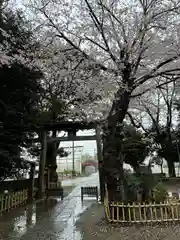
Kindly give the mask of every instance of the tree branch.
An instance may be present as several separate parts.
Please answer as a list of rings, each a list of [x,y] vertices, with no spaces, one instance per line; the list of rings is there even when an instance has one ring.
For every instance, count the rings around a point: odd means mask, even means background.
[[[131,116],[130,112],[127,112],[127,114],[132,124],[135,128],[140,128],[140,124],[136,124],[134,119],[132,115]]]
[[[180,57],[180,54],[177,54],[177,55],[166,60],[157,65],[150,73],[141,77],[135,81],[133,88],[134,89],[138,86],[143,84],[144,83],[148,80],[155,77],[160,76],[164,74],[165,75],[167,73],[179,70],[180,72],[180,68],[178,69],[166,70],[156,73],[159,69],[167,64],[176,60]],[[178,74],[174,74],[175,77]],[[154,74],[155,73],[157,74]]]
[[[86,3],[90,13],[90,15],[97,29],[101,35],[103,39],[104,43],[106,47],[106,50],[109,54],[114,63],[116,64],[116,62],[117,62],[115,57],[112,53],[110,49],[109,45],[105,36],[103,26],[99,21],[96,15],[88,1],[89,0],[84,0]]]
[[[111,10],[102,3],[102,1],[98,2],[98,4],[104,8],[117,22],[117,23],[121,26],[124,40],[127,45],[128,43],[128,41],[125,33],[125,29],[122,22],[121,23],[120,19],[117,18]],[[123,13],[122,11],[121,15]]]
[[[146,111],[150,117],[155,127],[157,134],[160,134],[159,130],[159,126],[158,126],[156,121],[153,115],[147,106],[141,101],[141,103],[144,107],[146,110]]]
[[[62,32],[60,30],[52,20],[47,14],[43,8],[43,11],[40,9],[39,9],[44,15],[48,20],[53,28],[56,29],[56,30],[58,34],[56,34],[56,37],[62,38],[63,39],[71,46],[76,50],[77,50],[87,59],[93,62],[94,62],[96,68],[97,67],[98,67],[104,71],[106,71],[110,73],[114,73],[117,74],[118,72],[117,70],[108,68],[101,64],[96,62],[96,60],[91,58],[90,56],[83,51],[80,47],[75,44]]]
[[[106,52],[108,52],[108,50],[98,43],[91,39],[87,37],[86,36],[86,40],[90,41],[91,42],[95,45],[96,45],[100,48]]]
[[[163,87],[164,86],[165,86],[170,83],[175,82],[176,82],[176,80],[180,79],[179,75],[178,77],[168,79],[170,80],[165,82],[164,82],[155,86],[154,89],[156,88],[160,88],[159,89]],[[147,89],[142,92],[137,94],[131,95],[131,98],[134,98],[142,96],[144,94],[150,92],[148,91],[152,91],[153,88],[149,88]],[[167,76],[166,77],[168,80]]]

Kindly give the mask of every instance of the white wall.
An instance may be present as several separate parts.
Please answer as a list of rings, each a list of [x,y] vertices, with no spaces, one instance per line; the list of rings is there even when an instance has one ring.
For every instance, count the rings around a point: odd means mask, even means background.
[[[64,170],[72,171],[73,170],[72,165],[73,167],[72,160],[63,160],[65,159],[58,161],[57,163],[58,167],[57,168],[57,172],[64,172]],[[75,160],[75,165],[74,163],[75,167],[75,171],[79,173],[81,173],[81,161],[79,160]]]
[[[93,166],[85,166],[85,173],[87,176],[93,173],[95,173],[95,167]]]
[[[152,172],[155,173],[161,173],[161,168],[158,166],[156,166],[152,168]],[[175,168],[176,176],[179,177],[180,175],[180,170],[178,166],[175,166]],[[168,171],[168,169],[165,165],[163,168],[163,173],[165,173],[167,177],[169,176]]]

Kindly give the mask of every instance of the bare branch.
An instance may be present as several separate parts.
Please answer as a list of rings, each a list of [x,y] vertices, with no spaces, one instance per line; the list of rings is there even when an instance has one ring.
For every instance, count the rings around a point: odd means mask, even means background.
[[[156,120],[150,110],[146,105],[146,104],[141,101],[141,103],[146,110],[146,111],[150,117],[152,121],[157,133],[160,134],[159,129],[159,127],[156,121]]]
[[[111,15],[113,19],[121,26],[124,40],[127,45],[128,41],[126,35],[124,26],[121,20],[117,18],[113,12],[107,7],[101,2],[103,1],[100,1],[99,4],[101,6],[110,14],[110,17]],[[123,12],[122,13],[123,15]]]
[[[180,54],[177,54],[177,55],[166,60],[165,60],[152,69],[150,73],[141,77],[137,79],[136,80],[133,87],[135,88],[140,85],[144,83],[148,80],[155,77],[160,76],[164,74],[165,76],[166,72],[168,75],[170,72],[177,71],[177,67],[176,69],[169,70],[165,70],[158,72],[157,71],[162,67],[180,58]],[[175,76],[178,74],[174,74]],[[180,69],[178,69],[179,70],[180,72]]]
[[[132,124],[135,128],[140,128],[141,126],[139,123],[137,124],[134,119],[130,112],[127,112],[127,114]]]
[[[101,35],[103,39],[104,43],[106,47],[106,50],[109,54],[111,58],[114,62],[115,63],[117,62],[115,57],[111,51],[107,40],[105,36],[102,23],[100,23],[91,6],[88,1],[89,0],[85,0],[86,3],[89,10],[90,14],[91,17],[94,22],[95,25],[97,29]]]
[[[61,31],[60,30],[53,21],[47,14],[43,8],[43,12],[41,8],[41,11],[48,20],[50,22],[51,26],[57,30],[58,34],[56,34],[57,37],[62,38],[70,45],[75,49],[79,51],[85,58],[90,60],[91,61],[95,63],[96,67],[98,67],[105,71],[110,71],[111,73],[113,72],[117,72],[117,71],[113,69],[109,69],[101,64],[98,63],[88,55],[78,46],[71,41],[70,38],[69,38]]]
[[[108,52],[108,50],[98,43],[88,37],[86,37],[86,41],[87,40],[93,43],[93,44],[97,46],[106,52]]]
[[[152,87],[151,87],[147,89],[146,89],[143,91],[139,93],[131,95],[131,98],[134,98],[139,97],[149,92],[150,91],[152,91],[154,89],[158,89],[162,88],[170,83],[176,84],[175,83],[176,81],[180,79],[180,78],[179,76],[175,77],[177,76],[174,76],[170,78],[169,78],[166,76],[161,76],[164,77],[166,80],[167,81],[154,85],[153,89]]]

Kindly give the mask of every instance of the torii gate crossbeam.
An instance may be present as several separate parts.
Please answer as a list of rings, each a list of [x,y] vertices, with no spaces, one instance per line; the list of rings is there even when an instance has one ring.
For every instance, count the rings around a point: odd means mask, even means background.
[[[63,127],[58,125],[58,127],[52,124],[52,126],[48,126],[48,128],[45,128],[42,135],[42,149],[40,163],[40,167],[39,171],[41,175],[39,179],[39,185],[41,192],[43,188],[43,183],[44,177],[43,177],[46,159],[47,143],[47,142],[56,141],[83,141],[96,140],[99,169],[99,173],[100,191],[100,198],[102,203],[104,199],[104,180],[103,167],[102,146],[102,141],[100,133],[100,128],[98,124],[89,124],[87,127],[81,124],[75,126],[76,123],[64,123]],[[68,133],[68,137],[63,137],[47,138],[47,136],[46,131],[50,131],[53,127],[54,126],[54,129],[59,130],[66,130]],[[90,129],[95,129],[96,131],[96,135],[90,136],[76,136],[77,129],[81,130]]]

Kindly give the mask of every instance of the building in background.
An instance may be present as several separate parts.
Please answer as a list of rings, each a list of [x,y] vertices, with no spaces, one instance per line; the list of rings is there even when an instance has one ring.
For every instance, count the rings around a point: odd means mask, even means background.
[[[84,172],[85,170],[85,175],[88,176],[96,172],[96,169],[94,165],[87,165],[86,164],[85,168]]]
[[[162,166],[162,170],[160,166],[156,165],[153,167],[152,168],[152,172],[155,173],[165,173],[167,177],[169,176],[168,171],[168,167],[166,161],[164,161]],[[180,177],[180,163],[175,163],[175,167],[176,177]]]
[[[83,146],[76,146],[72,145],[74,146],[64,147],[63,147],[65,150],[66,151],[69,153],[67,157],[62,157],[64,158],[57,157],[57,172],[60,173],[76,171],[74,172],[81,174],[82,172],[81,158],[83,149]]]
[[[73,171],[73,167],[72,158],[68,158],[64,159],[65,158],[61,159],[63,158],[59,159],[57,166],[57,171],[58,173],[62,173],[67,171],[68,172]],[[82,173],[81,160],[79,159],[75,159],[74,168],[75,172],[79,173],[80,174]]]

